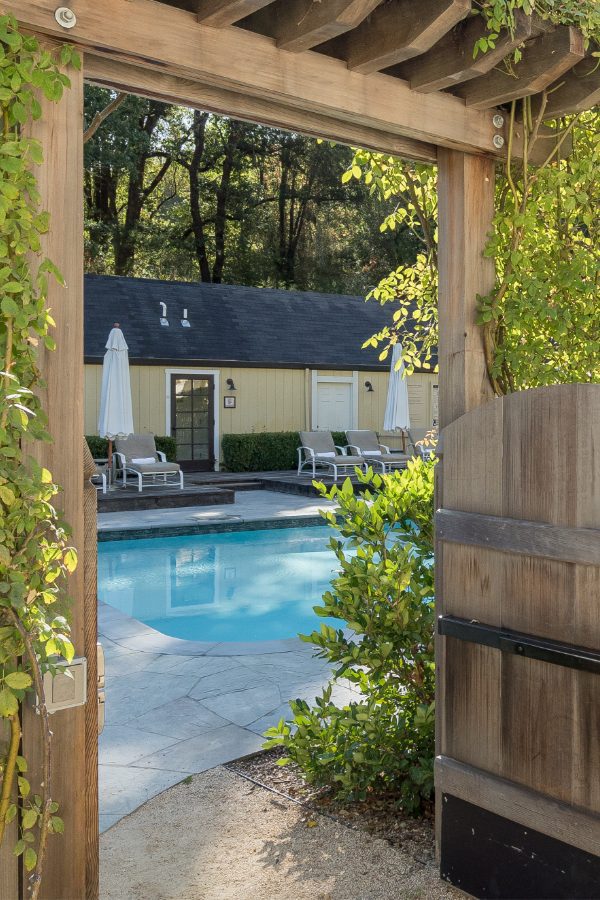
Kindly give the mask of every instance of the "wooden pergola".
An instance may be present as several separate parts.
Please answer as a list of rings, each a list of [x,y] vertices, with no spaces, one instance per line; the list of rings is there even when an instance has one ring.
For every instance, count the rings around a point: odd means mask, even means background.
[[[43,205],[52,215],[44,250],[65,275],[66,289],[54,285],[50,293],[58,348],[53,354],[40,349],[40,361],[47,382],[46,403],[54,443],[39,450],[44,462],[64,489],[63,506],[79,547],[84,545],[83,412],[83,81],[438,165],[439,176],[439,342],[440,424],[442,428],[492,398],[476,316],[477,294],[487,294],[494,284],[494,263],[482,255],[493,217],[495,166],[506,153],[506,106],[513,100],[551,90],[546,108],[549,118],[592,107],[600,98],[600,76],[577,28],[553,27],[533,16],[517,15],[514,34],[501,34],[494,50],[473,57],[474,43],[485,34],[485,25],[469,0],[143,0],[69,0],[57,10],[56,0],[6,0],[3,4],[27,29],[48,41],[73,43],[83,52],[83,72],[71,72],[72,86],[59,105],[42,100],[44,117],[31,128],[44,145],[45,161],[39,173]],[[65,814],[66,838],[52,839],[43,894],[49,898],[95,898],[98,890],[96,703],[96,623],[94,571],[80,567],[72,578],[73,630],[77,654],[88,657],[89,697],[86,706],[57,714],[55,722],[55,790]],[[19,895],[16,863],[0,861],[0,896]],[[523,43],[522,59],[509,74],[500,64],[506,55]],[[556,132],[543,130],[533,153],[545,157]],[[31,760],[35,759],[33,728],[25,731]]]

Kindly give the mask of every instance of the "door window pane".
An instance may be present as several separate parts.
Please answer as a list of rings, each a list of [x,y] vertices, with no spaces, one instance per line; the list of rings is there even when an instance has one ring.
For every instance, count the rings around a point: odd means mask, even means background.
[[[173,412],[173,431],[177,444],[177,459],[184,461],[206,461],[212,459],[213,427],[212,413],[213,395],[213,380],[204,378],[176,378],[174,392],[175,402]]]

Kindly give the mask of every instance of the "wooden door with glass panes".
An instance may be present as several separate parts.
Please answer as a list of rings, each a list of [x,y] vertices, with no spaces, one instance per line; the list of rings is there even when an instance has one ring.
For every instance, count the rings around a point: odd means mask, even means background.
[[[171,375],[171,435],[176,438],[177,451],[177,460],[185,471],[213,471],[215,462],[214,449],[214,377],[209,375],[187,376]]]

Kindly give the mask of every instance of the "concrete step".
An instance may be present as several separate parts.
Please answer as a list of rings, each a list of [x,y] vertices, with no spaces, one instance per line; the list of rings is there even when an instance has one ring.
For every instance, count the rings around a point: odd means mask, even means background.
[[[105,494],[98,492],[98,512],[112,512],[199,506],[210,506],[224,504],[233,504],[235,500],[235,491],[227,487],[221,488],[210,486],[189,486],[182,489],[144,487],[142,492],[132,487],[122,488],[118,486]]]

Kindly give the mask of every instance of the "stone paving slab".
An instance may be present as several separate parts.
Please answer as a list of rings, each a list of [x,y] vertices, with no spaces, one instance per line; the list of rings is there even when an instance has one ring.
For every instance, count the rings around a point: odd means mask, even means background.
[[[289,697],[313,698],[329,679],[330,669],[324,661],[313,656],[314,649],[298,639],[244,643],[218,643],[194,642],[169,637],[102,603],[99,608],[99,630],[106,657],[106,728],[100,739],[100,828],[105,830],[152,797],[187,777],[259,750],[264,742],[263,731],[289,714]],[[270,491],[244,491],[232,506],[201,511],[196,508],[99,514],[99,530],[143,528],[154,529],[166,525],[188,525],[199,516],[202,521],[223,521],[235,511],[234,521],[255,522],[259,528],[266,519],[286,519],[290,522],[316,516],[325,503],[314,498],[277,494]],[[354,695],[345,687],[340,685],[337,696],[345,702]]]
[[[144,510],[98,513],[98,531],[150,529],[181,525],[189,526],[204,523],[239,523],[293,519],[297,517],[320,517],[320,509],[335,508],[335,504],[318,498],[283,494],[274,491],[260,490],[258,491],[245,491],[237,495],[234,504],[215,505],[205,509],[192,506],[169,509],[151,510]]]
[[[163,772],[177,772],[183,775],[196,774],[231,760],[251,754],[259,750],[264,742],[264,738],[244,728],[231,724],[224,727],[178,743],[169,748],[150,755],[140,760],[136,765],[140,767],[147,767],[153,770],[160,768]]]

